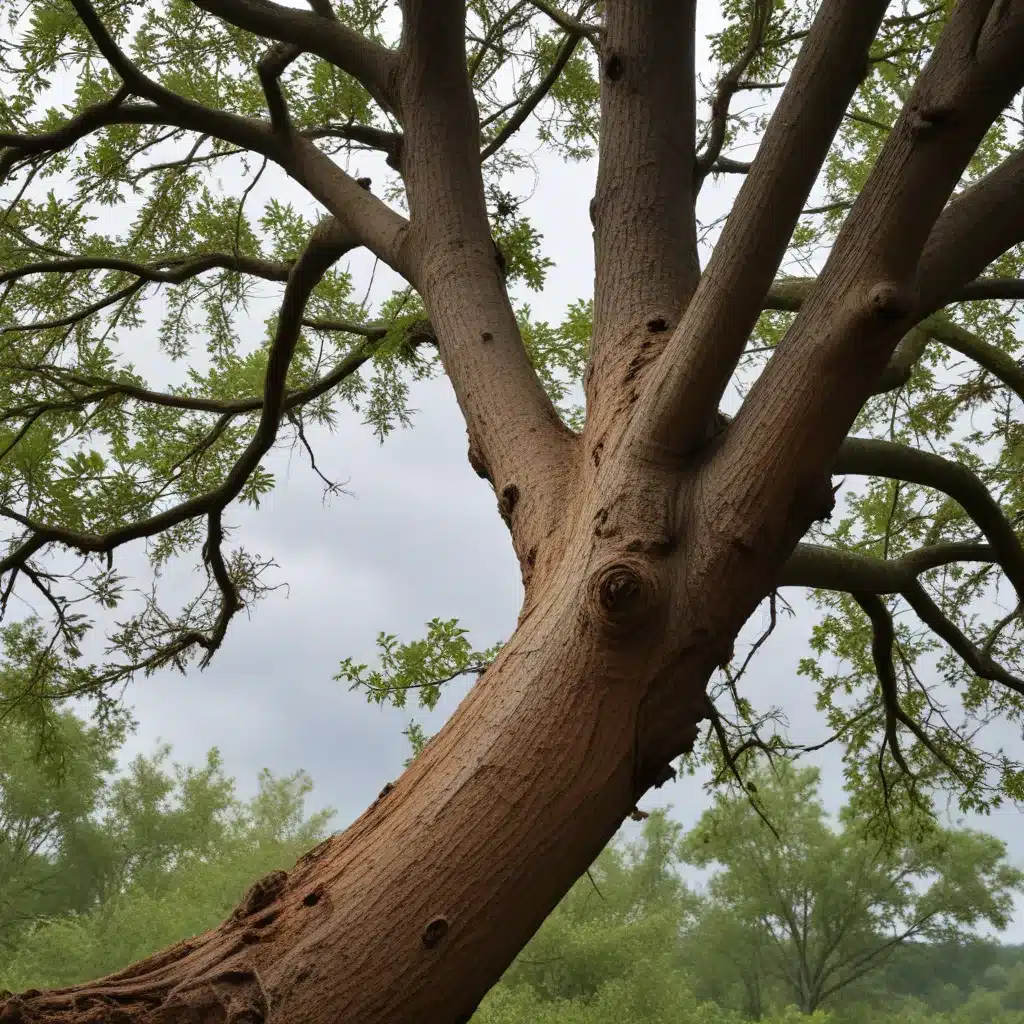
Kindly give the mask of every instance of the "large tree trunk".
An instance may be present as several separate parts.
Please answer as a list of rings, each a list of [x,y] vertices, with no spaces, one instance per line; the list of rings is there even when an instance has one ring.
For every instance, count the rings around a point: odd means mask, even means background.
[[[109,978],[63,991],[23,994],[2,1004],[0,1024],[50,1020],[320,1024],[449,1024],[462,1023],[646,791],[666,778],[671,760],[690,748],[708,707],[704,688],[749,614],[778,581],[800,536],[833,506],[829,471],[846,433],[905,331],[996,258],[999,231],[962,246],[962,225],[1007,222],[995,195],[1019,170],[998,170],[940,215],[970,155],[1019,82],[1024,5],[964,1],[953,16],[801,312],[735,420],[727,425],[716,411],[864,65],[886,0],[824,0],[711,261],[698,281],[692,203],[701,165],[693,151],[693,2],[608,0],[602,55],[604,128],[595,219],[597,272],[587,428],[577,437],[560,425],[529,364],[493,252],[483,194],[474,101],[466,72],[462,3],[452,0],[403,0],[403,45],[393,52],[264,4],[195,0],[236,24],[320,52],[363,80],[404,125],[398,156],[411,205],[408,223],[356,184],[310,143],[250,120],[205,117],[201,129],[269,155],[320,200],[344,230],[315,240],[290,274],[286,301],[294,331],[320,262],[354,244],[366,245],[406,276],[427,302],[445,368],[466,418],[473,467],[492,482],[522,567],[527,597],[518,627],[496,661],[420,757],[349,829],[307,854],[291,871],[261,879],[228,922]],[[84,0],[73,3],[122,76],[181,122],[196,112],[138,84],[102,36]],[[269,447],[281,412],[283,371],[268,384],[259,441]],[[272,367],[287,369],[286,345],[275,343]],[[943,283],[938,294],[917,285],[930,275]],[[985,32],[990,7],[1000,31]]]
[[[568,888],[611,838],[639,797],[663,776],[670,759],[692,746],[704,708],[704,684],[759,592],[706,585],[708,577],[730,571],[710,564],[710,533],[688,529],[690,543],[681,543],[681,505],[651,486],[659,477],[650,471],[621,480],[620,501],[583,500],[571,511],[559,557],[544,574],[535,574],[519,628],[446,726],[404,774],[350,828],[305,856],[292,871],[263,878],[223,926],[102,981],[5,1005],[4,1024],[75,1006],[95,1013],[163,1006],[161,1021],[272,1020],[276,1023],[464,1021]]]

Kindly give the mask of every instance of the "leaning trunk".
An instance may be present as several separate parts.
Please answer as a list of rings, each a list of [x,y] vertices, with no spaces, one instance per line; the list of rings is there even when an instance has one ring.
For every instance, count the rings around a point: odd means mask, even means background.
[[[465,1021],[559,900],[615,833],[642,793],[667,778],[669,761],[692,746],[703,713],[705,682],[758,594],[733,587],[707,587],[708,574],[729,578],[709,561],[714,534],[698,530],[682,545],[680,503],[657,485],[670,477],[649,469],[645,476],[614,473],[616,498],[602,500],[599,486],[572,511],[568,535],[535,562],[520,625],[497,659],[428,747],[349,829],[310,852],[288,873],[277,872],[258,882],[222,926],[105,979],[75,988],[9,1000],[0,1018],[6,1024],[70,1010],[79,1020],[136,1019],[188,1022],[262,1020],[285,1024],[344,1021],[349,1024],[411,1024]]]

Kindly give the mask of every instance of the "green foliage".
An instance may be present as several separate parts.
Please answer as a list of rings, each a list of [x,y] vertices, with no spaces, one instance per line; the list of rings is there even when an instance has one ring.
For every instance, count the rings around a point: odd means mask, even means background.
[[[482,652],[474,651],[468,640],[468,631],[460,627],[457,620],[442,620],[436,618],[427,623],[426,637],[402,644],[395,635],[380,633],[377,639],[380,667],[370,670],[366,664],[356,664],[350,657],[343,660],[334,679],[350,683],[349,690],[364,688],[370,701],[379,704],[388,702],[400,708],[405,706],[410,691],[415,691],[421,707],[432,710],[440,698],[442,685],[464,674],[480,674],[495,657],[500,644]]]
[[[116,748],[122,738],[121,732],[89,727],[71,713],[63,712],[52,715],[47,746],[41,748],[35,729],[14,717],[0,718],[0,954],[6,954],[17,945],[28,922],[70,910],[84,910],[98,897],[106,882],[110,866],[109,843],[95,819],[105,799],[105,777],[114,769]]]
[[[170,749],[163,745],[151,757],[138,756],[123,774],[110,778],[123,732],[106,735],[63,712],[59,768],[40,758],[29,728],[4,724],[0,774],[0,945],[0,990],[59,986],[110,973],[161,948],[220,923],[255,879],[270,870],[290,867],[296,858],[325,836],[332,810],[307,815],[303,806],[313,784],[302,771],[280,779],[261,771],[258,792],[250,801],[240,801],[215,749],[200,769],[169,763]]]
[[[761,997],[774,986],[808,1013],[882,967],[898,945],[911,941],[960,942],[983,923],[1004,929],[1012,914],[1014,894],[1024,890],[1024,874],[1007,864],[1004,843],[984,834],[909,820],[880,841],[860,815],[856,800],[842,810],[839,831],[830,824],[817,797],[818,770],[798,768],[780,760],[776,771],[766,769],[754,775],[749,797],[721,795],[680,847],[685,861],[699,867],[720,866],[710,883],[696,951],[713,972],[730,974],[742,980],[748,1010],[759,1010]]]

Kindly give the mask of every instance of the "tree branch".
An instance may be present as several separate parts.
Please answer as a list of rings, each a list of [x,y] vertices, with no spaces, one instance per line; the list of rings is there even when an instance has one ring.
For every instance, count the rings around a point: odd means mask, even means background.
[[[0,132],[0,182],[5,180],[17,161],[33,155],[64,149],[90,133],[113,122],[111,119],[118,116],[130,91],[123,85],[110,99],[90,105],[60,128],[50,132],[33,135],[5,132]]]
[[[938,490],[955,499],[975,522],[983,533],[1020,599],[1024,600],[1024,549],[1011,524],[979,478],[965,466],[937,455],[888,441],[850,437],[843,442],[836,457],[834,469],[837,474],[869,475],[898,479]]]
[[[724,156],[718,156],[707,172],[713,175],[725,173],[734,174],[748,174],[752,166],[752,162],[746,161],[740,161]]]
[[[243,606],[238,590],[230,576],[223,557],[222,546],[224,535],[222,520],[222,510],[213,510],[208,515],[207,539],[203,548],[203,557],[221,593],[221,602],[220,609],[211,634],[202,645],[206,649],[200,664],[201,669],[207,667],[222,643],[232,618]]]
[[[399,54],[398,87],[407,116],[401,162],[411,214],[409,279],[423,297],[438,338],[440,356],[466,421],[472,461],[501,494],[510,494],[512,539],[521,558],[546,534],[545,517],[556,515],[551,492],[557,493],[565,476],[572,436],[562,425],[531,364],[521,338],[492,241],[481,174],[478,120],[465,53],[465,4],[457,0],[403,0],[403,36]]]
[[[942,543],[921,548],[897,559],[881,559],[854,552],[801,542],[795,549],[779,573],[776,584],[780,587],[798,587],[846,592],[869,592],[877,594],[902,593],[910,589],[921,573],[956,563],[995,563],[999,560],[990,545],[967,543]]]
[[[72,6],[103,56],[122,80],[126,89],[154,103],[161,111],[161,117],[152,123],[176,124],[209,135],[224,139],[273,158],[279,158],[280,149],[264,122],[214,110],[180,96],[144,75],[120,48],[101,21],[89,0],[71,0]]]
[[[694,192],[699,193],[703,182],[719,161],[726,134],[731,99],[741,87],[742,77],[761,47],[771,18],[772,4],[767,0],[750,0],[750,22],[745,47],[736,61],[722,77],[717,85],[711,107],[711,118],[705,151],[696,157],[695,181]]]
[[[863,75],[868,52],[886,8],[885,0],[826,0],[820,6],[790,77],[696,292],[658,365],[666,368],[649,386],[635,415],[632,438],[640,448],[681,457],[703,443],[722,396],[758,316],[761,305],[850,100]]]
[[[577,32],[569,32],[563,41],[551,69],[530,93],[524,97],[513,114],[495,137],[485,145],[480,155],[481,162],[485,162],[504,145],[522,126],[555,85],[579,44],[582,35]]]
[[[192,0],[195,6],[235,26],[260,36],[298,47],[300,51],[313,53],[349,74],[362,84],[378,104],[386,111],[398,114],[398,98],[393,91],[390,78],[395,62],[394,53],[333,18],[264,0]]]
[[[275,262],[247,256],[212,251],[189,257],[173,257],[147,264],[120,258],[83,256],[25,264],[0,272],[0,284],[18,280],[29,275],[53,273],[77,273],[96,270],[128,273],[146,281],[176,284],[212,269],[224,269],[246,274],[270,281],[286,281],[294,262]]]
[[[767,545],[790,551],[817,512],[813,502],[801,508],[783,494],[805,496],[820,492],[823,473],[881,375],[900,338],[917,319],[920,255],[949,195],[987,131],[1024,81],[1024,65],[1019,58],[1024,42],[1024,4],[991,6],[991,0],[963,0],[955,9],[835,243],[818,282],[783,341],[750,392],[715,457],[719,479],[735,489],[735,473],[746,473],[743,500],[729,508],[730,528],[742,531],[756,520]],[[744,467],[755,449],[761,456],[755,481]],[[707,494],[710,508],[732,501],[729,494]],[[997,31],[986,28],[988,15],[1002,19]]]
[[[910,369],[906,361],[916,353],[916,359],[922,354],[915,341],[907,341],[917,334],[923,334],[968,357],[1000,380],[1024,401],[1024,370],[1012,356],[950,320],[941,313],[934,313],[924,319],[904,337],[875,387],[878,392],[905,381]],[[1024,297],[1024,281],[1007,278],[979,278],[960,287],[947,301],[953,303],[999,299],[1012,300]],[[766,309],[797,311],[814,286],[814,278],[778,279],[769,291],[764,304]]]
[[[261,397],[245,399],[215,399],[156,391],[129,383],[83,376],[67,371],[64,367],[13,364],[4,368],[27,374],[44,371],[60,374],[69,383],[92,389],[62,401],[41,400],[0,411],[0,422],[25,416],[33,422],[46,412],[79,409],[114,398],[124,398],[147,404],[190,411],[215,413],[230,417],[261,411],[265,400]],[[286,393],[284,407],[286,411],[296,410],[332,390],[372,358],[389,331],[389,325],[382,323],[364,325],[340,321],[321,321],[302,318],[302,326],[320,330],[334,330],[366,337],[366,342],[340,360],[333,369],[304,388]],[[426,321],[418,321],[407,329],[407,344],[414,347],[423,344],[436,344],[432,326]],[[0,461],[21,438],[17,435],[0,454]]]
[[[920,295],[918,300],[922,313],[929,313],[945,303],[1003,253],[1024,240],[1024,146],[1012,154],[991,172],[951,201],[934,224],[921,257],[918,275]],[[1003,291],[993,284],[994,294],[987,296],[981,288],[975,297],[1024,298],[1024,282],[1015,282],[1015,289]],[[973,282],[976,288],[983,282]]]
[[[560,9],[544,0],[528,0],[533,6],[544,13],[563,29],[568,35],[586,38],[590,41],[596,51],[600,54],[602,32],[601,28],[570,16]]]
[[[44,321],[34,321],[24,324],[13,324],[0,328],[0,338],[4,335],[66,327],[79,323],[98,312],[117,303],[131,298],[145,287],[146,281],[140,279],[99,299],[83,308],[63,317]]]
[[[234,144],[239,151],[250,150],[277,161],[280,149],[271,131],[269,122],[216,111],[185,101],[172,109],[155,103],[139,104],[114,103],[113,99],[88,108],[61,127],[50,132],[26,135],[8,133],[1,140],[8,146],[0,155],[0,183],[18,161],[36,155],[47,155],[61,151],[100,128],[123,124],[164,125],[197,132]]]
[[[955,291],[951,292],[940,305],[949,305],[972,301],[1004,300],[1009,301],[1024,300],[1024,280],[1014,278],[980,277],[960,284]],[[769,289],[762,304],[764,309],[797,312],[814,288],[817,278],[786,277],[776,279]]]
[[[973,643],[942,610],[939,606],[927,593],[919,581],[915,580],[912,585],[902,591],[902,595],[924,624],[945,642],[978,677],[1003,684],[1024,697],[1024,681],[1014,676],[999,665],[984,651],[976,647]]]
[[[908,766],[900,749],[896,724],[902,725],[957,779],[961,775],[936,746],[921,727],[903,708],[899,700],[897,679],[892,654],[895,638],[892,617],[883,600],[874,594],[854,593],[853,598],[859,604],[871,623],[873,631],[872,652],[885,708],[885,739],[898,766],[913,781],[915,777]]]
[[[285,136],[290,135],[292,130],[291,120],[279,79],[289,65],[301,56],[302,52],[301,48],[295,44],[275,43],[258,62],[257,70],[267,103],[272,125],[277,132]]]
[[[302,314],[310,293],[327,270],[344,253],[357,245],[356,241],[333,220],[325,219],[314,231],[306,247],[290,272],[268,360],[259,420],[252,439],[219,485],[210,491],[143,520],[121,526],[104,534],[90,534],[40,522],[9,507],[0,507],[0,514],[26,528],[30,534],[17,548],[0,561],[0,575],[18,568],[45,544],[57,543],[84,553],[108,553],[130,541],[154,535],[196,516],[217,516],[241,491],[250,475],[273,444],[287,403],[285,387],[287,374],[299,335]],[[216,579],[217,566],[210,563]]]
[[[167,124],[219,138],[272,159],[295,178],[367,248],[408,279],[412,271],[405,245],[407,222],[358,183],[307,138],[292,137],[285,141],[268,122],[213,110],[179,96],[143,75],[119,48],[96,15],[88,0],[72,0],[77,12],[105,58],[124,81],[126,88],[151,100],[154,106],[112,106],[75,119],[57,133],[49,133],[49,147],[64,148],[100,124],[131,123]],[[37,151],[47,149],[46,144],[19,138],[14,151],[16,157],[27,146]],[[322,29],[329,24],[323,17],[281,8],[300,18],[312,18]],[[260,7],[266,0],[239,0],[240,5]],[[8,152],[0,162],[0,172],[12,162]]]
[[[594,231],[595,277],[593,341],[586,385],[589,431],[596,438],[618,428],[614,411],[622,399],[618,392],[623,379],[637,390],[645,367],[655,364],[699,281],[694,182],[696,107],[694,67],[696,0],[654,0],[640,5],[629,0],[613,0],[606,4],[601,81],[601,130],[596,194],[590,208]]]

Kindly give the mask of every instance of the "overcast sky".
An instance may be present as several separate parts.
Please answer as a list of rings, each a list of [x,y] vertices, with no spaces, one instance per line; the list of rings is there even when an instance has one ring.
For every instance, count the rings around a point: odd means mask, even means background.
[[[376,634],[383,630],[409,640],[420,636],[427,619],[459,617],[479,648],[506,638],[514,627],[522,595],[519,571],[491,489],[468,466],[464,426],[448,382],[440,379],[413,386],[414,425],[379,444],[357,413],[342,412],[336,433],[311,432],[319,464],[328,477],[346,481],[349,494],[322,501],[322,486],[301,451],[276,453],[268,462],[280,483],[259,510],[234,509],[234,539],[278,562],[277,579],[288,584],[257,606],[251,620],[237,619],[209,669],[183,677],[167,671],[134,684],[128,694],[139,725],[124,754],[150,753],[159,739],[172,744],[176,761],[199,763],[210,746],[218,746],[243,795],[253,792],[261,767],[282,775],[303,767],[316,781],[311,805],[335,807],[339,829],[364,810],[385,783],[397,777],[410,750],[401,732],[413,717],[433,733],[468,690],[469,681],[454,682],[434,714],[376,707],[331,679],[344,656],[372,662]],[[588,203],[594,191],[594,164],[569,165],[538,155],[539,184],[526,209],[545,238],[545,251],[555,262],[542,295],[528,297],[536,315],[557,321],[568,303],[592,292],[593,270]],[[747,692],[757,702],[782,704],[789,712],[794,735],[809,740],[824,737],[824,726],[814,713],[811,685],[795,673],[814,617],[798,600],[798,618],[782,620],[751,671]],[[640,806],[671,805],[686,826],[709,804],[700,779],[683,779],[647,797]],[[1024,866],[1024,836],[1017,810],[994,813],[982,826],[1008,841],[1015,861]],[[737,183],[727,180],[709,188],[702,215],[707,221],[724,208]],[[165,593],[186,598],[197,583],[190,565],[171,568]],[[838,765],[825,760],[826,800],[834,808],[841,799]],[[1024,942],[1024,916],[1020,913],[1008,939]],[[118,562],[122,570],[142,562],[134,552]],[[356,260],[357,273],[366,281],[370,263]],[[132,353],[140,369],[158,364]],[[283,188],[268,174],[265,189]],[[375,173],[370,160],[356,170]],[[388,279],[378,271],[378,291]]]

